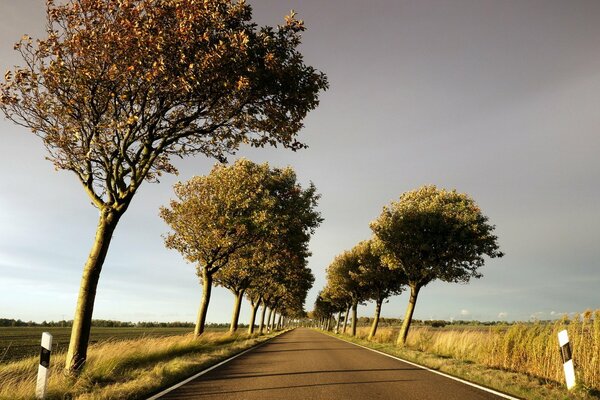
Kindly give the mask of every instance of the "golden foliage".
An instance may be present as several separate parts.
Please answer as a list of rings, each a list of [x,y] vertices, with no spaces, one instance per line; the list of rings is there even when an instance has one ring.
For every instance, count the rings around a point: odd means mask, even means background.
[[[201,153],[222,160],[242,143],[260,146],[280,144],[295,150],[305,146],[295,139],[306,113],[318,106],[318,93],[328,87],[325,75],[304,64],[298,48],[303,24],[292,15],[286,17],[286,23],[276,28],[258,28],[251,20],[251,7],[242,1],[218,0],[74,0],[63,2],[47,1],[48,26],[46,38],[35,41],[25,34],[15,46],[26,65],[7,72],[0,86],[0,108],[9,119],[30,129],[42,139],[56,168],[74,171],[98,207],[106,203],[128,203],[143,180],[156,180],[164,173],[177,173],[169,157]]]

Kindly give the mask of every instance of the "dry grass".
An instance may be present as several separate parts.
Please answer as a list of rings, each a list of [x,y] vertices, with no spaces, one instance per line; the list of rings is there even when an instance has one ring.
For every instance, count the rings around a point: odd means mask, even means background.
[[[130,399],[143,398],[183,379],[217,362],[272,336],[230,335],[226,333],[208,333],[197,339],[192,334],[158,338],[151,337],[135,339],[103,342],[90,346],[86,365],[78,378],[71,378],[63,374],[65,353],[53,354],[49,382],[48,399]],[[33,357],[19,361],[0,366],[0,399],[33,399],[39,359]]]
[[[563,384],[564,375],[557,337],[558,332],[563,329],[567,329],[573,350],[573,356],[579,389],[596,396],[600,393],[600,310],[586,312],[571,319],[565,319],[551,323],[527,323],[515,324],[508,327],[496,327],[472,329],[448,326],[444,328],[418,327],[412,328],[407,339],[407,348],[486,367],[525,374],[539,379],[543,382]],[[379,330],[373,341],[377,343],[394,343],[399,330],[387,327]],[[357,338],[367,339],[369,328],[365,327],[357,330]]]

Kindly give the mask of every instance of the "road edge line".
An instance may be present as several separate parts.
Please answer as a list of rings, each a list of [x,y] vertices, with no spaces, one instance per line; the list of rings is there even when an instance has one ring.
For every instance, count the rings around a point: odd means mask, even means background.
[[[289,330],[281,333],[251,347],[224,360],[203,370],[188,378],[148,398],[145,400],[156,400],[176,389],[205,374],[245,354],[262,346],[272,340],[278,337],[282,334],[289,332]]]
[[[413,362],[409,361],[393,355],[352,342],[333,335],[327,335],[350,344],[375,352],[380,354],[406,363],[445,377],[479,389],[488,392],[506,399],[513,400],[522,400],[522,399],[515,397],[481,385],[447,374]]]

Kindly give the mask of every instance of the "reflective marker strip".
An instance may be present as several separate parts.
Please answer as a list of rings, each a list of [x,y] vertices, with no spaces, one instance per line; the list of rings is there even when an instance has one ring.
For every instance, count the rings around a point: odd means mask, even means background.
[[[51,350],[41,347],[40,361],[40,365],[46,368],[48,368],[50,363],[50,356]]]
[[[565,363],[571,360],[572,358],[572,354],[570,342],[567,342],[567,343],[561,346],[561,355],[563,363]]]
[[[572,351],[568,336],[567,330],[563,330],[558,333],[559,343],[561,352],[561,356],[563,361],[563,366],[567,388],[570,389],[574,387],[576,382],[575,377],[574,365],[572,358]]]
[[[47,388],[48,374],[48,370],[50,363],[50,359],[52,344],[52,335],[45,331],[42,335],[40,358],[40,364],[38,368],[38,375],[36,385],[36,398],[40,399],[44,399],[46,395]]]

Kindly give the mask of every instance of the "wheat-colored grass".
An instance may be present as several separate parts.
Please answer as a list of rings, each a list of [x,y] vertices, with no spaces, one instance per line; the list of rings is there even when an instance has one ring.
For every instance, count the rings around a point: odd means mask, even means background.
[[[47,399],[130,399],[143,398],[200,370],[207,366],[253,345],[270,336],[231,335],[227,333],[207,333],[196,339],[192,334],[167,337],[108,341],[89,346],[87,364],[77,378],[67,377],[63,372],[65,364],[65,353],[53,354],[50,373]],[[39,359],[33,357],[0,366],[0,399],[34,399],[35,383]]]
[[[564,383],[564,375],[557,337],[558,332],[563,329],[567,329],[572,347],[577,379],[580,386],[593,392],[600,393],[600,310],[585,312],[570,319],[565,318],[552,323],[519,323],[506,327],[489,327],[469,328],[448,326],[444,328],[413,327],[409,333],[406,346],[411,349],[486,366],[525,374],[554,382]],[[380,343],[394,343],[398,333],[398,328],[383,327],[379,330],[373,341]],[[362,327],[357,330],[357,337],[364,339],[368,336],[369,327]]]

